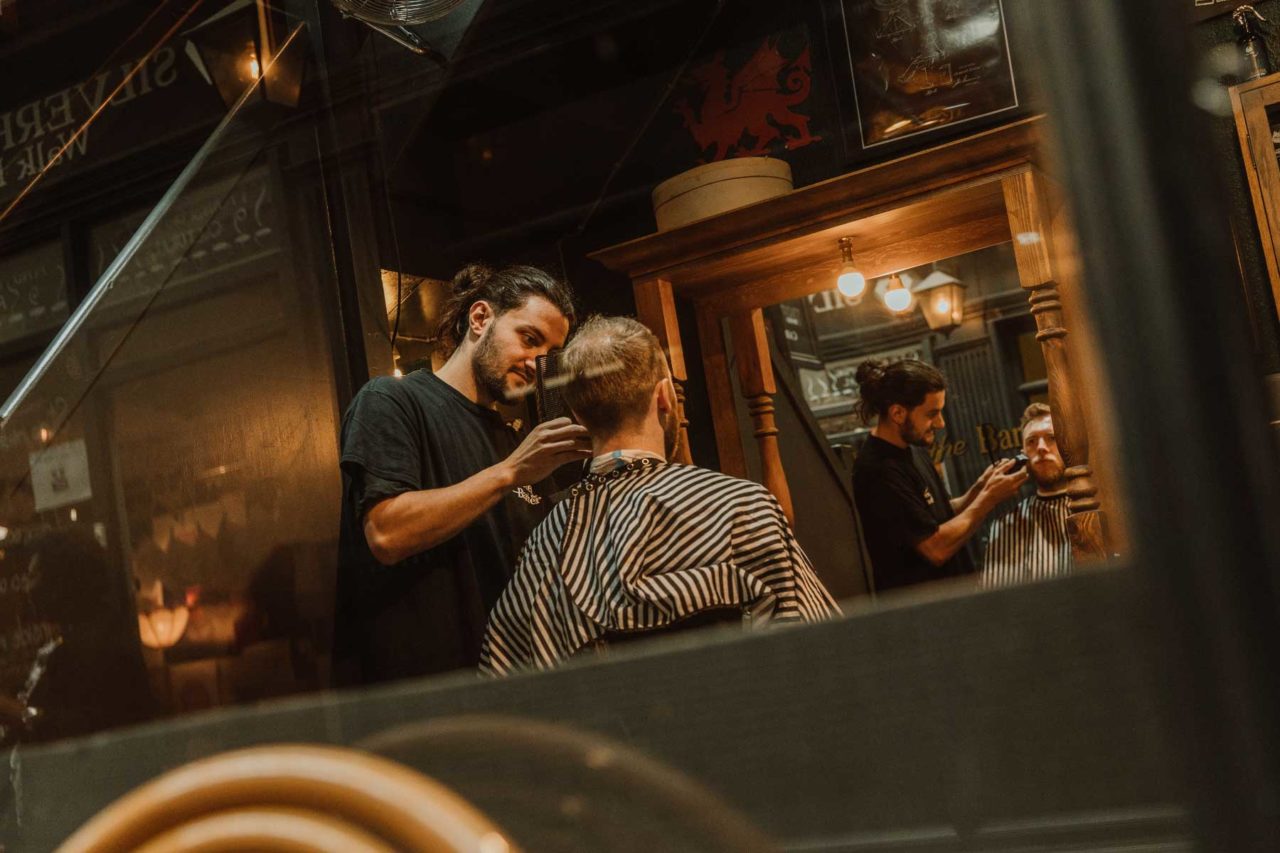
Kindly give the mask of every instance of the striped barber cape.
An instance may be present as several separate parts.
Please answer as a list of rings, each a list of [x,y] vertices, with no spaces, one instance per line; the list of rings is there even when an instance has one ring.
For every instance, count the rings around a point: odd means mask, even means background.
[[[1068,496],[1065,492],[1050,496],[1031,495],[1018,502],[1012,510],[991,523],[980,583],[985,587],[1005,586],[1070,574],[1073,567],[1071,547],[1067,532]]]
[[[529,668],[550,669],[611,631],[651,631],[711,608],[740,607],[751,628],[769,623],[816,621],[840,611],[816,576],[774,497],[763,486],[701,468],[639,458],[614,471],[587,475],[534,531],[522,550],[515,575],[493,609],[482,647],[481,672],[498,675]]]

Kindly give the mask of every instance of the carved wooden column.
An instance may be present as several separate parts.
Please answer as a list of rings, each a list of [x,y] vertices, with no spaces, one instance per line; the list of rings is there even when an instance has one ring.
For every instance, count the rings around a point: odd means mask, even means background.
[[[1027,293],[1047,368],[1050,403],[1057,445],[1065,461],[1068,498],[1068,530],[1075,559],[1081,563],[1104,561],[1109,553],[1105,514],[1098,496],[1098,487],[1090,463],[1090,445],[1082,407],[1080,377],[1073,373],[1069,359],[1066,339],[1069,333],[1064,321],[1056,263],[1053,250],[1049,195],[1042,179],[1032,169],[1002,179],[1021,286]]]
[[[780,457],[777,439],[778,429],[775,422],[773,396],[776,392],[762,310],[757,308],[750,311],[731,315],[730,323],[742,392],[747,401],[760,454],[764,484],[777,499],[789,521],[794,521],[790,492]]]
[[[705,382],[719,458],[721,472],[741,478],[747,478],[747,468],[737,415],[731,372],[726,351],[721,315],[707,302],[697,302],[695,306]]]
[[[667,279],[655,278],[636,281],[633,286],[638,320],[653,331],[668,357],[677,396],[677,415],[679,419],[680,445],[674,461],[691,464],[687,427],[688,421],[685,415],[685,394],[684,383],[688,380],[671,282]]]

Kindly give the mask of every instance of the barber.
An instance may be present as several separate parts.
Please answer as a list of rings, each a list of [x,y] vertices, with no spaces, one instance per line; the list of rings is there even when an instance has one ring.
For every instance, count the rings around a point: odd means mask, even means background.
[[[874,573],[876,590],[880,591],[975,573],[976,565],[966,546],[988,515],[1002,502],[1016,495],[1028,476],[1025,471],[1012,472],[1013,459],[991,465],[961,497],[950,498],[925,448],[933,446],[936,431],[945,428],[946,383],[943,374],[933,366],[912,358],[892,363],[872,359],[858,366],[855,376],[861,394],[857,412],[866,423],[874,419],[876,425],[855,460],[854,495]]]
[[[538,425],[522,441],[496,410],[498,401],[517,399],[530,389],[536,357],[563,346],[574,317],[569,287],[538,268],[517,265],[495,270],[474,264],[457,273],[443,313],[439,340],[453,351],[438,372],[418,370],[399,378],[375,377],[358,392],[342,421],[341,440],[343,491],[334,652],[335,681],[340,684],[366,684],[477,666],[486,620],[512,573],[523,542],[547,511],[547,499],[538,484],[564,463],[590,458],[591,444],[585,429],[563,418]]]

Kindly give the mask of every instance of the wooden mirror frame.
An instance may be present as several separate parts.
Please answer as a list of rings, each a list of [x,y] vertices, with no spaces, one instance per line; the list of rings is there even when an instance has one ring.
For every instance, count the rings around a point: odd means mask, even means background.
[[[1069,259],[1073,240],[1057,191],[1038,164],[1044,136],[1043,119],[1036,116],[799,189],[788,194],[595,252],[591,257],[632,279],[638,319],[653,330],[667,352],[678,391],[683,438],[680,462],[690,462],[683,404],[687,371],[676,313],[676,296],[693,302],[721,471],[747,477],[746,455],[737,419],[722,322],[727,319],[742,391],[747,400],[762,465],[762,480],[792,518],[790,490],[779,453],[773,403],[776,390],[762,308],[832,288],[840,264],[839,237],[852,237],[855,261],[869,279],[1012,241],[1021,287],[1026,291],[1047,365],[1050,402],[1058,444],[1067,465],[1070,534],[1076,561],[1097,562],[1110,553],[1104,510],[1090,460],[1090,439],[1082,400],[1075,389],[1083,387],[1070,359],[1060,284],[1070,283],[1075,265]]]

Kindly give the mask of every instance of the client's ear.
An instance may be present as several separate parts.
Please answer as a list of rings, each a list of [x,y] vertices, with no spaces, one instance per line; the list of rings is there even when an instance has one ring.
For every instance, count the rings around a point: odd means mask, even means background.
[[[673,384],[669,378],[665,377],[655,385],[654,395],[657,405],[658,412],[669,412],[674,410],[676,402]]]

